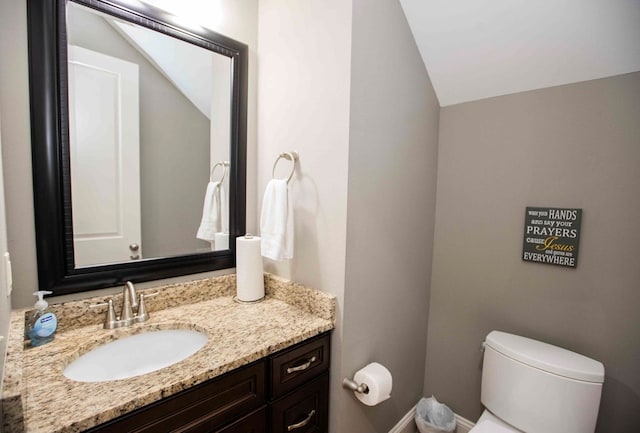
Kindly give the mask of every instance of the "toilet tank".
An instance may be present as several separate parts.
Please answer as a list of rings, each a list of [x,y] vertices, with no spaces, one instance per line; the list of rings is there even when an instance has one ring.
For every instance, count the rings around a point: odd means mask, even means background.
[[[492,413],[513,426],[527,433],[593,433],[595,429],[604,379],[604,368],[603,364],[590,358],[555,346],[515,335],[497,331],[493,331],[486,336],[483,366],[481,400],[484,406]]]

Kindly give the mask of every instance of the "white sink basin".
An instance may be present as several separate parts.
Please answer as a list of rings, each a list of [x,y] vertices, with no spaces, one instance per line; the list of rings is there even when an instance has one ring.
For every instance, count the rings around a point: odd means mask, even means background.
[[[208,338],[205,334],[194,330],[160,330],[146,332],[118,339],[100,346],[83,355],[71,363],[64,369],[63,373],[67,378],[82,382],[101,382],[129,378],[155,371],[179,362],[200,350],[206,343]]]

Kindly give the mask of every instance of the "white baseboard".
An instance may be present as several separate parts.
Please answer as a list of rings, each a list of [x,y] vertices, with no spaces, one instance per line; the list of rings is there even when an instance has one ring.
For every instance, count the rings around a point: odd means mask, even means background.
[[[416,406],[413,406],[410,410],[388,433],[418,433],[418,431],[414,421],[416,410]],[[474,423],[454,413],[457,422],[456,433],[468,433],[474,425]]]
[[[474,426],[476,424],[456,414],[455,416],[457,421],[457,424],[456,433],[468,433]]]

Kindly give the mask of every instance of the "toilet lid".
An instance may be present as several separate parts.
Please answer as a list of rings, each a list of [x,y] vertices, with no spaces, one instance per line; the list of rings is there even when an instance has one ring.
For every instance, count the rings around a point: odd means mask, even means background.
[[[513,433],[517,431],[504,427],[489,420],[484,420],[475,425],[468,433]]]

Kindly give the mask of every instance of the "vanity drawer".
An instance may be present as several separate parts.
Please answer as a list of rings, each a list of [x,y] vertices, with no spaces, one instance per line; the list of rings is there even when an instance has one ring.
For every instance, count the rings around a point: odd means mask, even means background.
[[[266,406],[248,415],[228,426],[214,433],[263,433],[266,431],[267,421],[267,411]]]
[[[325,372],[324,374],[292,393],[276,401],[271,404],[271,411],[272,415],[271,420],[272,433],[283,433],[287,432],[302,433],[327,433],[328,429],[328,407],[329,373]]]
[[[134,411],[87,431],[89,433],[147,433],[170,432],[209,433],[217,430],[233,421],[265,404],[266,361],[261,361],[198,385],[167,398]]]
[[[298,386],[329,369],[330,339],[330,334],[324,334],[274,356],[270,360],[271,382],[272,385],[270,395],[273,400],[292,390]]]

